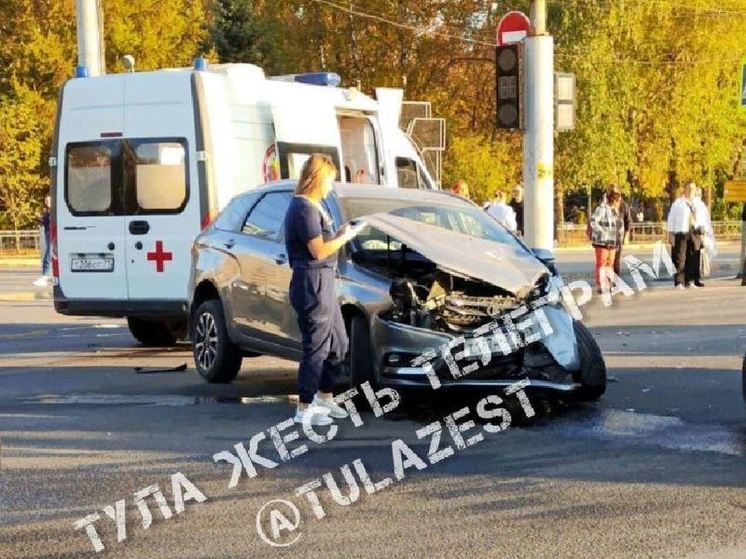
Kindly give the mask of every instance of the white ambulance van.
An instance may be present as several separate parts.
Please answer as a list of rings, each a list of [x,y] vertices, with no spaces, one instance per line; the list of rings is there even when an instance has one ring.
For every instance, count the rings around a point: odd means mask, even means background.
[[[80,77],[68,81],[61,89],[51,162],[53,199],[52,252],[55,309],[61,314],[127,317],[131,333],[145,345],[170,345],[184,332],[191,245],[196,235],[234,195],[272,180],[297,177],[304,161],[312,152],[328,153],[338,166],[341,181],[379,184],[383,187],[437,188],[412,142],[398,126],[403,92],[392,89],[377,89],[376,99],[338,86],[339,76],[324,73],[267,78],[259,67],[246,64],[210,65],[198,58],[194,68]]]

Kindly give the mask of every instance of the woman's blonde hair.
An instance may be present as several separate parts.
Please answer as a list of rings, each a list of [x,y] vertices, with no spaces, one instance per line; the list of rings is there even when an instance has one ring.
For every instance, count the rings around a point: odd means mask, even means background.
[[[332,176],[336,177],[337,170],[330,156],[316,153],[310,156],[308,160],[304,163],[298,183],[295,189],[295,194],[302,195],[308,195],[318,187],[328,176]]]

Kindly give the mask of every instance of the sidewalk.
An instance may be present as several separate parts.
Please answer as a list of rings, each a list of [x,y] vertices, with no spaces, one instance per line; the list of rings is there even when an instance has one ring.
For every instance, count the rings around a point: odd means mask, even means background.
[[[41,259],[37,256],[0,256],[0,269],[21,268],[33,268],[35,267],[41,269]]]
[[[581,279],[592,282],[595,259],[593,248],[588,244],[584,246],[563,247],[555,250],[558,269],[567,282]],[[740,272],[740,242],[724,242],[718,244],[718,257],[711,262],[711,278],[734,277]],[[651,263],[655,244],[630,244],[623,247],[622,257],[633,255],[645,262]],[[671,281],[664,268],[661,281]],[[628,277],[626,266],[622,262],[622,277]]]

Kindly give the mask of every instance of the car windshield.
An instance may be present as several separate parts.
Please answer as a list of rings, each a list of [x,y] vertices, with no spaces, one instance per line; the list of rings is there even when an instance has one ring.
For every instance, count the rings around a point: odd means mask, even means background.
[[[343,197],[338,200],[344,216],[348,221],[357,219],[363,216],[378,213],[387,213],[425,223],[472,236],[505,244],[515,247],[524,248],[522,244],[496,220],[480,209],[467,204],[459,205],[447,202],[440,204],[429,201],[425,203],[419,203],[405,199],[394,199]]]

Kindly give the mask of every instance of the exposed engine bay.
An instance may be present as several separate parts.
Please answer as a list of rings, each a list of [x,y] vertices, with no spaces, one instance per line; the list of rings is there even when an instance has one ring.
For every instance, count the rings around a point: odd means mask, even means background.
[[[389,279],[389,294],[392,303],[377,314],[381,320],[447,334],[465,340],[461,360],[480,360],[482,349],[472,343],[476,329],[497,321],[496,327],[504,336],[479,337],[493,353],[488,366],[479,366],[477,373],[470,373],[471,380],[527,377],[565,383],[568,379],[568,372],[577,368],[577,353],[571,318],[562,310],[550,305],[543,309],[543,321],[528,320],[515,338],[505,334],[505,328],[510,328],[516,318],[506,316],[513,311],[519,311],[516,316],[522,316],[536,305],[544,306],[552,286],[550,270],[525,247],[486,240],[394,216],[377,214],[365,218],[371,224],[359,238],[351,259],[360,267]],[[404,337],[391,343],[396,353],[410,354],[415,347],[421,349],[414,339]],[[453,376],[449,365],[441,358],[435,365],[436,375]],[[540,341],[536,337],[552,335]]]
[[[365,267],[393,279],[390,290],[393,307],[381,314],[382,318],[413,326],[457,334],[470,332],[489,322],[494,318],[519,306],[523,300],[506,290],[483,281],[445,271],[419,253],[402,244],[395,250],[375,250],[357,254],[356,260]]]
[[[509,293],[500,289],[482,282],[458,277],[436,269],[433,274],[418,278],[400,277],[393,280],[390,294],[395,306],[390,312],[390,318],[394,321],[414,326],[455,333],[467,332],[491,321],[493,317],[518,306],[518,299]]]

